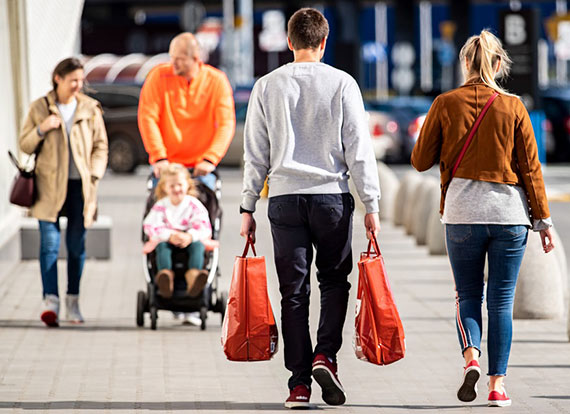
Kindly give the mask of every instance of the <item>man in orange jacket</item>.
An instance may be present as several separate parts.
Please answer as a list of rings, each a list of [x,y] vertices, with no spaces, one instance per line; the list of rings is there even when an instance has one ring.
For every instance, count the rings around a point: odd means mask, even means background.
[[[225,73],[201,61],[198,41],[191,33],[183,33],[178,35],[171,41],[169,51],[171,62],[159,65],[151,70],[141,90],[138,112],[138,123],[145,148],[149,155],[149,161],[153,168],[154,175],[158,178],[161,170],[171,162],[179,163],[193,169],[194,175],[212,189],[216,180],[212,173],[225,154],[233,137],[235,129],[235,113],[232,89]]]

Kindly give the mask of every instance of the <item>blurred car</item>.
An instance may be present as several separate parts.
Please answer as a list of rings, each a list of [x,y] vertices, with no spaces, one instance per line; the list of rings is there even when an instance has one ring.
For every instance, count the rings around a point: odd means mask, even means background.
[[[545,138],[545,148],[548,161],[553,161],[570,162],[570,88],[552,88],[542,92],[541,96],[543,109],[547,120],[542,126],[546,133]]]
[[[372,113],[380,113],[384,114],[396,123],[398,128],[390,127],[394,131],[396,143],[394,144],[395,148],[386,159],[388,161],[409,162],[410,156],[428,111],[432,103],[432,99],[428,97],[396,97],[381,101],[372,100],[365,102],[365,106],[371,115],[372,120]],[[371,136],[375,127],[372,124],[371,129]]]
[[[138,165],[148,164],[148,156],[143,144],[138,127],[137,118],[138,102],[140,94],[141,86],[133,84],[117,84],[95,83],[88,86],[86,94],[99,101],[103,108],[104,112],[103,116],[109,141],[109,166],[113,172],[124,173],[133,172]],[[225,156],[219,164],[226,166],[241,166],[243,157],[243,127],[247,106],[247,101],[236,101],[236,133]]]
[[[235,100],[236,121],[236,125],[234,137],[224,157],[220,163],[220,165],[227,166],[238,167],[243,165],[243,153],[244,127],[248,101],[239,100],[241,101]]]
[[[392,116],[385,112],[372,109],[365,102],[365,106],[368,116],[368,124],[376,159],[389,162],[399,160],[401,154],[399,132],[398,134],[399,127],[396,121]]]
[[[112,171],[120,173],[132,172],[138,165],[148,163],[148,155],[144,148],[137,124],[137,115],[138,103],[141,87],[133,84],[124,85],[120,84],[89,84],[85,93],[101,103],[104,112],[103,116],[109,142],[109,160],[108,164]]]

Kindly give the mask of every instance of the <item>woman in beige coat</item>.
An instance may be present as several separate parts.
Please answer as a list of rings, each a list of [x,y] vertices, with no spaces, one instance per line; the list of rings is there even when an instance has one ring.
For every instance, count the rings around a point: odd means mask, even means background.
[[[83,318],[79,309],[79,284],[85,259],[85,230],[96,220],[97,206],[96,194],[98,183],[105,171],[108,153],[107,138],[100,105],[97,101],[82,94],[84,72],[81,62],[75,58],[66,58],[55,67],[52,78],[54,89],[45,96],[32,103],[19,139],[19,144],[22,151],[30,155],[39,150],[36,160],[36,176],[37,198],[31,209],[31,215],[39,220],[40,236],[40,263],[43,287],[44,308],[40,318],[48,326],[59,326],[59,301],[57,263],[60,240],[59,216],[67,216],[66,244],[68,253],[68,283],[66,301],[67,319],[74,323],[83,323]]]

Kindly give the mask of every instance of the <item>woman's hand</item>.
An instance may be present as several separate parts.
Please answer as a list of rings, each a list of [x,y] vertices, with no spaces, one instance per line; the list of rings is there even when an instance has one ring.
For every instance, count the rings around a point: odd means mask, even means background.
[[[552,237],[550,229],[544,229],[546,230],[541,230],[539,231],[541,238],[543,249],[545,253],[548,253],[553,250],[555,246],[554,246]]]
[[[39,125],[39,129],[42,135],[52,130],[60,127],[61,123],[61,121],[59,117],[53,114],[51,114]]]

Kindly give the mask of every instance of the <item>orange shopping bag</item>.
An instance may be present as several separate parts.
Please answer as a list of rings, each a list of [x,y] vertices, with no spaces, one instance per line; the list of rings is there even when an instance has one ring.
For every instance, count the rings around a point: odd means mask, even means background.
[[[252,239],[248,238],[242,257],[236,257],[235,261],[227,306],[222,329],[222,343],[225,355],[230,361],[258,361],[269,360],[277,352],[278,332],[268,295],[267,288],[265,257],[257,257]],[[250,246],[255,257],[246,257]]]
[[[358,264],[359,272],[358,291],[355,324],[354,348],[357,358],[378,365],[386,365],[394,362],[404,357],[405,351],[405,340],[403,327],[396,307],[390,286],[387,278],[383,259],[375,235],[369,242],[367,253],[362,253]],[[370,250],[374,247],[375,255]]]

